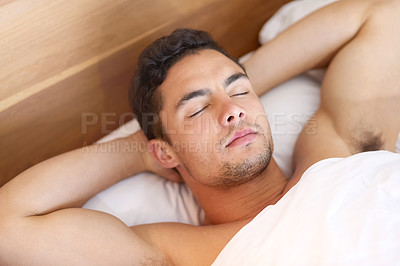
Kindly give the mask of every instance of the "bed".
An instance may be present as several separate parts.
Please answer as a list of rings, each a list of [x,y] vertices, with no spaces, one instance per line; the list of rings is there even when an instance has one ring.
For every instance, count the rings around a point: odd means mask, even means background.
[[[84,25],[75,39],[83,43],[72,48],[65,43],[59,44],[62,33],[56,31],[53,36],[44,38],[43,43],[32,45],[40,51],[39,45],[60,45],[18,64],[27,74],[27,79],[10,78],[11,82],[2,93],[0,104],[3,123],[0,130],[2,141],[0,168],[2,184],[31,165],[62,152],[96,142],[102,142],[134,132],[140,128],[130,112],[126,96],[136,57],[143,47],[155,38],[169,32],[174,28],[184,26],[194,27],[210,31],[217,41],[235,56],[244,61],[252,50],[275,37],[278,33],[302,17],[333,0],[300,0],[291,2],[278,0],[270,1],[240,1],[208,0],[192,2],[159,0],[155,10],[147,1],[87,1],[65,5],[58,22],[64,19],[70,24],[61,27],[72,35],[75,25]],[[95,196],[86,203],[83,207],[111,213],[129,226],[157,222],[179,222],[197,225],[202,223],[204,214],[188,188],[183,184],[172,183],[152,173],[143,173],[118,183]],[[302,74],[280,85],[261,97],[270,122],[275,147],[273,156],[287,178],[292,175],[291,161],[294,145],[306,121],[310,119],[319,106],[319,89],[325,70],[319,69]],[[16,11],[8,17],[14,19],[23,12],[34,13],[22,10],[19,1],[9,1],[0,8]],[[44,19],[54,19],[52,12],[61,1],[55,1],[53,6],[43,7]],[[40,30],[38,25],[9,25],[8,30]],[[216,265],[233,265],[228,252],[217,259]],[[3,79],[13,76],[20,69],[16,67],[10,69]],[[119,11],[123,14],[118,20],[111,15]],[[17,50],[23,43],[12,48],[17,58]],[[66,56],[70,49],[75,49],[72,57]],[[31,74],[28,70],[34,66],[39,66]],[[129,17],[129,9],[137,15]],[[102,29],[92,29],[100,23]],[[82,38],[87,34],[94,34],[89,38]],[[391,223],[399,225],[399,218]],[[154,18],[147,25],[148,17]],[[28,89],[13,90],[24,86]],[[79,16],[94,16],[85,19]],[[315,260],[317,266],[322,260]],[[84,46],[87,54],[82,52]],[[12,56],[6,58],[11,62]]]
[[[276,204],[267,207],[248,224],[239,231],[218,256],[213,265],[382,265],[391,265],[400,259],[397,252],[400,236],[400,214],[399,210],[400,181],[398,177],[400,170],[400,155],[378,154],[374,157],[353,156],[344,163],[339,157],[323,160],[307,170],[307,175]],[[142,173],[119,183],[93,197],[83,207],[108,212],[130,225],[169,221],[200,225],[204,218],[204,213],[187,187],[183,184],[172,183],[151,173]],[[311,120],[320,103],[320,88],[325,69],[317,69],[300,75],[280,85],[261,97],[262,102],[268,117],[275,146],[273,157],[288,179],[292,176],[292,155],[295,143],[307,120]],[[334,1],[308,0],[301,0],[287,3],[264,24],[259,33],[260,44],[266,43],[287,27],[312,11]],[[99,141],[104,141],[136,131],[140,126],[133,120]],[[378,160],[381,164],[378,171],[370,171],[369,176],[358,174],[355,169],[364,168]],[[317,129],[309,124],[308,133],[312,134]],[[240,59],[244,62],[249,55],[245,55]],[[379,191],[375,195],[372,191]]]

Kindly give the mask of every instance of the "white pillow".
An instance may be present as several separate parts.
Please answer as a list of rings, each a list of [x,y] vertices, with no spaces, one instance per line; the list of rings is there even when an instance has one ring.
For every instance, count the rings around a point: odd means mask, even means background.
[[[328,4],[337,1],[335,0],[296,0],[286,4],[279,9],[263,26],[259,33],[259,40],[260,44],[264,44],[277,36],[281,32],[287,28],[307,15],[320,8]]]
[[[86,203],[84,208],[97,210],[109,213],[117,217],[129,226],[141,224],[161,222],[176,222],[187,223],[195,225],[200,225],[204,218],[204,213],[188,188],[184,185],[171,182],[152,173],[142,173],[124,180],[114,185],[95,196]]]
[[[120,219],[126,224],[130,226],[142,224],[161,222],[176,222],[187,223],[195,225],[200,225],[204,218],[204,213],[186,185],[171,182],[159,176],[152,173],[147,172],[133,176],[122,181],[99,193],[89,200],[83,207],[90,209],[97,210],[109,213]],[[116,138],[128,136],[141,128],[136,119],[133,119],[99,140],[98,143],[109,141]]]
[[[200,225],[204,217],[204,213],[186,185],[173,183],[151,173],[144,173],[129,178],[118,183],[95,196],[86,203],[83,207],[108,212],[119,218],[129,226],[148,223],[173,221]],[[306,121],[313,115],[319,105],[319,83],[307,75],[300,75],[271,90],[260,98],[263,104],[270,122],[272,134],[275,146],[273,156],[285,175],[290,178],[292,174],[292,154],[297,137]],[[263,43],[272,38],[292,23],[309,12],[310,8],[316,9],[322,5],[331,2],[331,0],[304,0],[291,2],[280,9],[265,25],[260,33],[260,41]],[[136,121],[130,121],[101,140],[104,141],[130,134],[136,131],[139,127]]]

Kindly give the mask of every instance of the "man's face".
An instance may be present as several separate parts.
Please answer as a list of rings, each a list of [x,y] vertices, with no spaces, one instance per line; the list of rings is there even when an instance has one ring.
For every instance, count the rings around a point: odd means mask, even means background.
[[[268,165],[272,151],[272,141],[268,122],[264,110],[247,77],[242,69],[234,62],[219,52],[212,50],[203,50],[196,54],[186,56],[175,64],[169,71],[165,80],[160,88],[163,101],[163,109],[160,113],[164,129],[170,140],[172,148],[179,162],[177,167],[183,177],[187,175],[196,182],[214,186],[234,186],[246,182],[259,175]]]

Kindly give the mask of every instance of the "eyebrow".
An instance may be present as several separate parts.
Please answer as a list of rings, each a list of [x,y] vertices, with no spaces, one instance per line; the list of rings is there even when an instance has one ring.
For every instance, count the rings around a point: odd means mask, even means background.
[[[198,89],[200,90],[196,90],[184,95],[179,101],[176,106],[175,109],[179,109],[180,108],[184,105],[190,100],[197,97],[206,96],[211,94],[211,90],[209,89]]]
[[[202,88],[204,89],[199,89],[188,93],[183,96],[178,102],[175,108],[177,110],[181,108],[184,105],[190,100],[197,97],[206,96],[211,95],[211,90],[207,88]],[[223,83],[223,85],[225,89],[231,84],[237,80],[241,78],[245,78],[248,79],[248,77],[245,73],[238,72],[228,77]]]
[[[248,76],[244,73],[239,72],[237,73],[236,73],[230,76],[225,80],[224,84],[224,88],[226,88],[232,83],[241,78],[249,79],[248,78]]]

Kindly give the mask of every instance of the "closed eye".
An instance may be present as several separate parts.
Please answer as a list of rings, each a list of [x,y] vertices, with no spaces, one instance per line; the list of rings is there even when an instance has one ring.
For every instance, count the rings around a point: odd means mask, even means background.
[[[199,110],[189,116],[189,118],[196,117],[194,116],[198,115],[204,111],[209,105],[206,105],[206,106]]]
[[[238,93],[231,95],[231,97],[234,96],[240,96],[245,95],[249,93],[248,91],[244,92]]]

